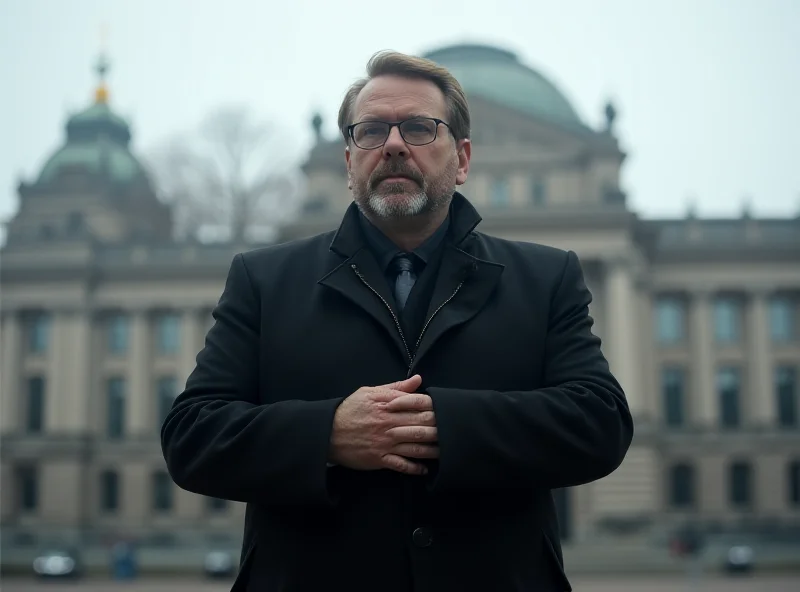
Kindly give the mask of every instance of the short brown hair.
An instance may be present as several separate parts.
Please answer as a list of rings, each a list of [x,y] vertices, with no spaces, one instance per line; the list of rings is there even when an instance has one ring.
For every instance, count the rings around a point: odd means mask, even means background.
[[[338,124],[345,142],[349,141],[348,127],[352,122],[352,114],[356,99],[368,82],[376,77],[390,75],[403,77],[429,80],[438,86],[444,94],[447,105],[450,129],[456,140],[470,138],[470,117],[468,103],[461,85],[447,69],[428,59],[409,55],[394,51],[387,50],[375,53],[367,63],[367,76],[358,80],[350,86],[345,95],[338,114]]]

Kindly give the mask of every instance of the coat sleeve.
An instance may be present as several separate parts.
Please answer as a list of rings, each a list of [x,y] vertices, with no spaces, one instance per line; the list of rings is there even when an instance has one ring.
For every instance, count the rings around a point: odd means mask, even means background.
[[[205,346],[197,356],[196,366],[187,381],[185,390],[177,397],[162,426],[161,443],[168,470],[175,483],[182,488],[199,494],[243,502],[326,505],[335,503],[335,496],[328,486],[327,458],[334,413],[342,398],[317,401],[285,400],[269,404],[259,404],[260,373],[270,371],[261,365],[260,348],[261,315],[259,299],[250,280],[243,255],[239,254],[233,259],[222,295],[213,313],[216,322],[207,335]]]
[[[561,278],[552,295],[545,350],[543,385],[537,390],[508,392],[430,387],[426,391],[432,399],[438,430],[440,453],[438,465],[431,476],[430,486],[432,493],[465,489],[542,488],[551,489],[584,484],[608,475],[622,463],[633,437],[633,422],[623,390],[612,374],[600,347],[600,339],[591,332],[593,321],[587,308],[591,300],[577,256],[569,251]]]

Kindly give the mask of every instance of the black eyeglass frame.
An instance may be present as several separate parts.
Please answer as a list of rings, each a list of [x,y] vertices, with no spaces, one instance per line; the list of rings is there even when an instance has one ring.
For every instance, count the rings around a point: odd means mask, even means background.
[[[438,137],[438,130],[440,124],[445,126],[451,134],[453,133],[450,124],[438,118],[428,117],[413,117],[407,119],[395,122],[390,122],[378,120],[367,120],[354,123],[347,126],[348,135],[354,145],[363,150],[372,150],[382,148],[388,140],[394,127],[398,127],[398,130],[404,142],[412,146],[424,146],[435,142]],[[369,124],[384,124],[389,126],[386,137],[382,143],[376,146],[369,148],[362,148],[356,141],[354,135],[354,130],[358,125]],[[410,142],[406,139],[402,131],[401,125],[411,121],[433,121],[436,125],[433,137],[429,142],[425,142],[421,144]]]

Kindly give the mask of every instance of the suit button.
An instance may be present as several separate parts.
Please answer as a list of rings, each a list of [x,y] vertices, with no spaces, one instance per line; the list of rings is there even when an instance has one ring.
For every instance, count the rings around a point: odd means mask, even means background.
[[[427,547],[431,545],[433,541],[433,534],[430,528],[421,527],[415,529],[412,534],[412,539],[414,544],[418,547]]]

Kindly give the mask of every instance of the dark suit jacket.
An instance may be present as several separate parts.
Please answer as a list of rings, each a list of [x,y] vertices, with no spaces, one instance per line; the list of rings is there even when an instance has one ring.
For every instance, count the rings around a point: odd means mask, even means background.
[[[351,205],[338,231],[236,255],[197,364],[162,427],[162,447],[170,475],[180,487],[193,492],[247,503],[241,570],[233,589],[275,592],[442,592],[570,591],[565,574],[551,489],[584,484],[608,475],[620,465],[632,440],[633,426],[626,400],[604,357],[587,308],[591,300],[576,254],[538,245],[497,239],[474,231],[481,218],[466,199],[456,193],[451,209],[451,226],[424,329],[416,341],[402,335],[385,278],[358,231],[357,210]],[[441,455],[426,477],[405,476],[389,470],[365,472],[326,466],[334,412],[342,400],[361,386],[389,383],[415,373],[423,376],[422,390],[433,398]]]

